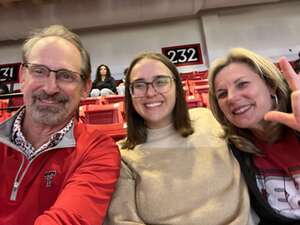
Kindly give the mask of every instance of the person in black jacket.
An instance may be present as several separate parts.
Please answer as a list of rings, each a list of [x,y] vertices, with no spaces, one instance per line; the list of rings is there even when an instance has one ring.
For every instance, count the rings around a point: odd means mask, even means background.
[[[214,115],[224,129],[223,137],[231,148],[239,163],[249,189],[251,200],[251,205],[260,219],[259,225],[275,225],[300,224],[300,141],[299,137],[300,127],[300,79],[289,63],[286,58],[280,58],[279,63],[283,75],[272,62],[253,52],[242,48],[236,48],[231,50],[227,56],[214,62],[209,70],[209,105]]]
[[[97,67],[96,76],[94,77],[96,77],[92,85],[91,97],[92,96],[99,96],[112,95],[116,93],[116,86],[114,78],[111,75],[111,74],[110,70],[108,66],[104,64],[101,64],[101,65]]]

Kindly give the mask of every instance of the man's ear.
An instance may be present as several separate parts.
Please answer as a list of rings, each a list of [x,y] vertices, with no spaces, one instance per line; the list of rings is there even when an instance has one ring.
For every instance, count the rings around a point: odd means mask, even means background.
[[[82,98],[84,98],[88,97],[92,86],[92,82],[90,79],[86,81],[84,85],[83,83]]]

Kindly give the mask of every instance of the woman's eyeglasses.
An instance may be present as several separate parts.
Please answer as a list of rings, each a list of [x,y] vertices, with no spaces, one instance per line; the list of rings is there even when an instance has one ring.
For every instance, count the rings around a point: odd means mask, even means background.
[[[149,85],[151,85],[154,90],[158,93],[165,93],[169,91],[172,85],[172,81],[175,79],[173,77],[166,75],[159,75],[155,77],[152,82],[147,82],[141,79],[136,80],[131,83],[129,87],[130,93],[132,97],[144,97],[146,94],[149,88]]]

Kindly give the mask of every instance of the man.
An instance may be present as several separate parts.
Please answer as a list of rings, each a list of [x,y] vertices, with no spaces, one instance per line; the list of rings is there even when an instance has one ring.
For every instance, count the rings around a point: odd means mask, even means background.
[[[102,224],[119,174],[120,156],[116,145],[111,139],[101,134],[92,128],[76,121],[75,116],[79,106],[80,98],[88,96],[91,85],[90,74],[91,70],[89,55],[76,35],[62,26],[54,25],[34,34],[23,44],[23,62],[20,72],[21,87],[24,97],[25,106],[16,113],[12,118],[0,125],[0,224],[14,225],[45,224]]]

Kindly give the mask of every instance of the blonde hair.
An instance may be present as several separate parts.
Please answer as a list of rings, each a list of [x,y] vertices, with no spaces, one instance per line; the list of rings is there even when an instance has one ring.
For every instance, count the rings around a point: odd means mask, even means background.
[[[242,48],[235,48],[230,50],[228,54],[223,58],[218,59],[214,61],[209,70],[208,81],[209,79],[209,104],[212,112],[215,117],[221,124],[224,130],[224,135],[223,137],[227,142],[232,144],[239,149],[246,152],[255,153],[260,153],[260,151],[253,142],[255,139],[250,130],[236,127],[228,120],[220,108],[217,99],[215,92],[215,78],[221,70],[232,63],[243,63],[249,66],[265,83],[269,87],[274,91],[278,99],[278,103],[275,107],[275,110],[287,112],[289,110],[290,100],[290,91],[286,82],[278,68],[269,60],[249,50]],[[269,142],[273,143],[281,137],[284,129],[283,125],[276,123],[268,122],[268,132],[267,137]]]

